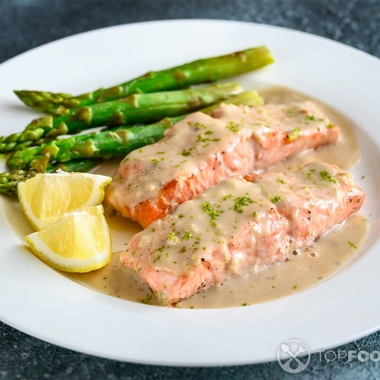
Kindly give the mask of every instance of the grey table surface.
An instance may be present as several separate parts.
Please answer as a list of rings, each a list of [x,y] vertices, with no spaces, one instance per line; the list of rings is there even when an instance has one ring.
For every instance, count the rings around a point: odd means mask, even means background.
[[[380,0],[108,0],[0,0],[0,63],[33,48],[55,40],[82,32],[109,26],[152,20],[183,19],[224,19],[267,24],[285,27],[319,35],[346,44],[380,58]],[[217,367],[170,367],[143,365],[100,358],[76,352],[44,342],[20,332],[0,321],[0,380],[21,379],[100,379],[104,380],[127,379],[282,379],[300,378],[305,379],[380,379],[380,362],[372,360],[363,361],[342,359],[329,361],[338,351],[373,352],[380,350],[380,331],[335,349],[327,358],[318,354],[312,354],[309,366],[302,373],[292,374],[284,372],[276,362],[252,365]]]

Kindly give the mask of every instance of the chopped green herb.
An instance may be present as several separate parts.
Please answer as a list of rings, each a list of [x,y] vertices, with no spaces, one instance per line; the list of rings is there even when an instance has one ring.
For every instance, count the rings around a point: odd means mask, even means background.
[[[175,240],[176,238],[176,236],[174,231],[173,231],[169,234],[168,234],[166,238],[169,240]]]
[[[177,168],[180,167],[183,163],[187,162],[187,160],[184,160],[182,161],[178,164],[173,167]]]
[[[295,128],[292,132],[287,135],[287,139],[290,141],[298,140],[301,136],[300,135],[301,130],[298,126],[297,128]]]
[[[204,135],[200,134],[197,137],[196,143],[197,142],[217,142],[221,140],[220,138],[211,139],[208,137],[204,137]],[[209,131],[207,131],[212,133],[207,133],[206,131],[205,135],[207,134],[209,135],[213,133],[214,132]]]
[[[206,126],[198,121],[195,123],[195,126],[198,128],[206,128]]]
[[[152,294],[149,294],[145,297],[147,298],[142,299],[138,299],[137,301],[143,304],[151,305],[152,303]]]
[[[224,211],[219,211],[211,207],[210,203],[206,202],[203,202],[203,212],[207,213],[211,218],[210,224],[213,226],[216,226],[216,223],[214,222],[213,221],[218,218],[221,212],[223,212]]]
[[[258,215],[257,211],[254,211],[252,214],[252,215],[255,219]]]
[[[185,215],[181,213],[181,215],[180,213],[178,217],[181,218],[185,217]]]
[[[156,163],[157,165],[159,161],[156,159],[152,159],[152,163],[156,165]]]
[[[322,121],[325,119],[315,117],[314,115],[308,115],[307,114],[306,119],[313,121]]]
[[[332,129],[334,126],[335,125],[331,122],[327,125],[327,129]]]
[[[277,203],[282,200],[282,197],[280,196],[272,196],[270,199],[271,202],[275,204],[276,203]]]
[[[297,288],[297,285],[295,285],[291,288],[294,290],[298,289]]]
[[[282,179],[278,177],[277,179],[277,183],[278,182],[282,184],[286,184],[287,182]]]
[[[247,303],[243,303],[242,306],[247,306],[249,304]]]
[[[354,249],[358,249],[358,248],[355,244],[350,241],[348,241],[348,244],[354,248]]]
[[[183,149],[181,153],[182,156],[187,157],[191,155],[191,149],[187,150]]]
[[[318,118],[314,115],[308,115],[307,114],[306,119],[313,121],[318,121],[323,122],[324,120],[324,118]]]
[[[315,173],[315,169],[310,169],[307,174],[308,179],[311,179],[312,174]]]
[[[227,125],[227,128],[233,132],[238,132],[239,130],[239,126],[235,123],[232,121]]]
[[[181,239],[182,240],[188,240],[193,237],[193,236],[191,232],[192,231],[186,230],[184,234]]]
[[[239,197],[235,198],[234,210],[239,213],[243,213],[245,207],[254,202],[252,199],[247,196],[242,196],[244,197]]]
[[[323,180],[327,180],[333,183],[337,183],[337,181],[331,174],[326,171],[322,171],[321,170],[320,175]]]

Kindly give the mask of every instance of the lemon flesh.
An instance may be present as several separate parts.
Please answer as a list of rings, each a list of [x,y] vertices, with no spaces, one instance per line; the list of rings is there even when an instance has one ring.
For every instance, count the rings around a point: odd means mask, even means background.
[[[47,173],[39,174],[32,178],[24,182],[19,184],[17,189],[20,205],[28,221],[36,230],[40,230],[62,216],[63,214],[77,210],[85,206],[94,206],[99,204],[103,201],[104,195],[104,187],[108,185],[112,179],[111,177],[96,174],[84,173],[71,173],[62,172],[51,174]]]
[[[103,212],[103,207],[99,204],[98,206],[86,207],[81,210],[65,214],[41,230],[33,233],[24,238],[31,248],[34,254],[40,258],[43,262],[56,269],[68,272],[85,273],[101,268],[110,262],[112,254],[111,240],[109,228]]]

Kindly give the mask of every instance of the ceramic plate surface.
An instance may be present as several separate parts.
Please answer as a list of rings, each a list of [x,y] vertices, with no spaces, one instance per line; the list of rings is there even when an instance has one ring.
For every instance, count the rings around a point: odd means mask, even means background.
[[[125,301],[105,295],[71,281],[43,264],[25,248],[22,237],[32,231],[24,220],[16,201],[1,196],[0,237],[2,248],[0,254],[0,320],[39,339],[82,352],[130,362],[171,365],[229,365],[254,363],[275,360],[280,344],[292,338],[306,342],[312,352],[337,346],[378,330],[380,326],[380,305],[377,291],[380,287],[380,246],[378,240],[380,232],[380,175],[380,126],[379,111],[380,87],[377,80],[380,76],[380,61],[360,51],[320,37],[281,28],[240,22],[199,20],[176,20],[133,24],[102,29],[63,39],[29,51],[0,65],[0,135],[21,130],[37,114],[23,106],[11,92],[16,89],[37,89],[78,94],[104,86],[110,86],[152,70],[163,69],[200,58],[228,53],[259,45],[267,45],[277,62],[259,71],[235,78],[248,90],[270,85],[285,85],[323,101],[347,116],[355,124],[362,153],[362,161],[352,172],[357,176],[366,175],[362,185],[368,196],[362,213],[372,222],[370,236],[358,254],[359,259],[351,263],[345,270],[319,285],[297,294],[274,301],[246,307],[206,310],[162,308]],[[121,249],[129,234],[116,231],[114,250]]]

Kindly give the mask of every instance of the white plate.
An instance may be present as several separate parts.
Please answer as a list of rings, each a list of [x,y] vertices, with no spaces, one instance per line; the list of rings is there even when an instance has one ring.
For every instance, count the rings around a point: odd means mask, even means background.
[[[276,63],[258,72],[237,78],[246,89],[269,84],[282,84],[308,94],[329,104],[349,117],[356,125],[363,156],[361,163],[353,172],[358,176],[365,175],[364,188],[368,195],[363,212],[371,220],[371,234],[362,250],[363,256],[342,273],[311,289],[273,302],[246,307],[212,310],[192,310],[163,308],[128,302],[101,294],[72,282],[43,264],[23,247],[21,221],[17,203],[1,197],[0,237],[2,247],[0,257],[0,317],[2,321],[22,331],[49,342],[82,352],[131,362],[172,365],[230,365],[274,360],[281,343],[291,339],[297,339],[307,343],[312,351],[334,347],[380,329],[380,305],[378,299],[380,265],[378,237],[380,233],[380,207],[378,193],[380,186],[380,135],[379,131],[380,89],[380,60],[349,47],[319,37],[280,28],[239,22],[199,20],[179,20],[125,25],[86,33],[61,40],[30,51],[0,65],[0,94],[1,136],[19,130],[37,115],[21,105],[12,93],[13,89],[44,89],[77,94],[103,86],[112,85],[154,69],[162,69],[203,57],[217,55],[264,44],[268,46],[276,58]]]

